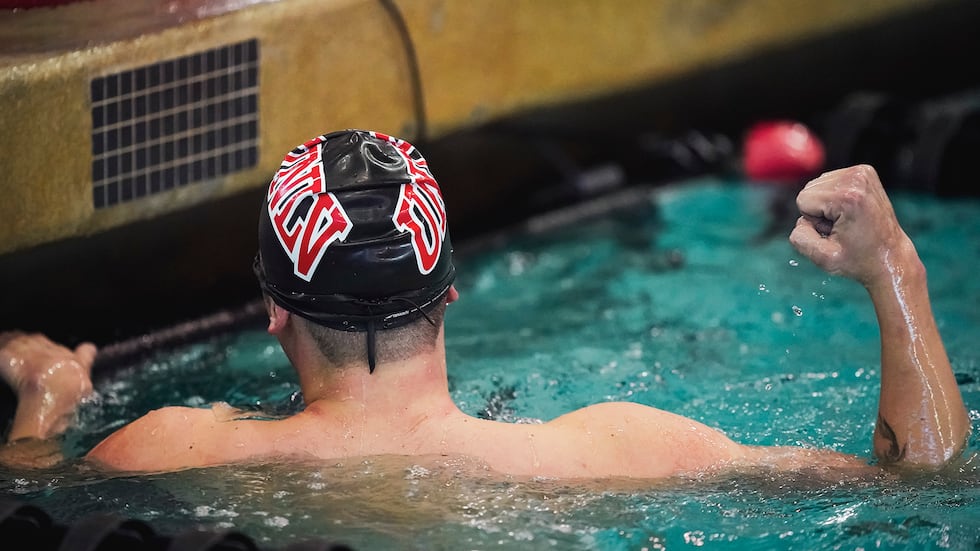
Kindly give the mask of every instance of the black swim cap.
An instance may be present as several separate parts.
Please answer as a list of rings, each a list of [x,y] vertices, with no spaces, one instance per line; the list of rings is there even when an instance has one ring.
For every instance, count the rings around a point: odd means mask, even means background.
[[[455,276],[444,202],[438,185],[419,151],[405,140],[363,130],[345,130],[316,137],[287,154],[272,180],[260,214],[259,251],[254,267],[261,287],[281,307],[321,325],[340,330],[369,332],[369,354],[373,370],[373,330],[397,327],[425,316],[424,310],[446,294]]]

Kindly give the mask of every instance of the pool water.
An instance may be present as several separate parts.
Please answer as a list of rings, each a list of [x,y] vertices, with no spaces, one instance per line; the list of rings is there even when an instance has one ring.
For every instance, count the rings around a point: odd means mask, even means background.
[[[876,415],[879,350],[874,313],[863,289],[856,283],[824,274],[795,252],[785,240],[795,217],[776,214],[787,201],[775,189],[709,178],[674,187],[628,192],[617,209],[601,217],[540,218],[526,231],[458,251],[460,299],[446,314],[450,390],[464,412],[511,422],[537,422],[601,400],[633,401],[680,413],[720,429],[741,443],[825,447],[871,459],[871,436]],[[95,511],[111,511],[146,520],[164,534],[196,525],[237,528],[267,548],[316,537],[345,543],[357,549],[658,549],[696,547],[738,549],[976,549],[980,541],[980,436],[974,431],[963,459],[944,471],[900,478],[859,479],[759,472],[652,482],[617,480],[564,482],[507,478],[481,471],[461,458],[367,458],[309,464],[228,466],[155,475],[106,478],[79,467],[3,477],[2,490],[39,506],[65,524]],[[119,426],[152,408],[173,404],[204,406],[217,399],[273,417],[302,408],[298,384],[276,342],[258,328],[163,353],[98,385],[98,400],[84,407],[67,443],[75,457]],[[896,211],[927,267],[934,310],[973,422],[980,420],[980,352],[975,345],[980,316],[980,200],[947,200],[906,194],[895,196]]]

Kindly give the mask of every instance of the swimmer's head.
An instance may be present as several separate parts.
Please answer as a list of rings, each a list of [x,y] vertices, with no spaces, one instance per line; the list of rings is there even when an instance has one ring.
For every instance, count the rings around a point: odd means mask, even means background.
[[[287,154],[270,184],[259,218],[259,251],[254,266],[261,288],[281,307],[315,323],[337,330],[367,332],[369,364],[374,369],[374,331],[401,326],[425,316],[425,311],[446,294],[455,276],[444,202],[438,185],[420,152],[405,141],[374,132],[347,130],[316,137]]]

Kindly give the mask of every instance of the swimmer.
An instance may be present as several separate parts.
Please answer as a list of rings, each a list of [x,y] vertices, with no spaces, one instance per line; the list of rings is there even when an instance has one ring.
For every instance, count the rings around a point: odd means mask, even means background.
[[[829,450],[744,445],[697,421],[636,403],[607,402],[585,407],[540,424],[514,424],[475,418],[460,411],[448,391],[443,319],[446,307],[458,299],[445,207],[437,182],[420,152],[405,141],[371,132],[342,131],[315,138],[289,153],[272,181],[260,212],[259,249],[254,266],[268,314],[268,332],[275,336],[296,371],[307,407],[282,420],[256,420],[228,414],[227,408],[166,407],[150,412],[113,433],[85,455],[90,464],[115,471],[157,472],[241,462],[331,459],[393,454],[415,456],[467,456],[502,474],[554,478],[660,478],[748,468],[849,471],[939,468],[958,458],[965,446],[971,425],[931,311],[923,266],[912,243],[899,224],[875,170],[865,165],[828,172],[809,182],[798,194],[799,219],[789,238],[792,244],[823,270],[859,281],[866,289],[876,311],[881,333],[881,395],[873,443],[875,462]],[[70,351],[36,335],[11,334],[0,349],[0,373],[22,398],[11,436],[15,445],[48,441],[65,427],[63,420],[91,390],[88,375],[95,350],[88,345]]]

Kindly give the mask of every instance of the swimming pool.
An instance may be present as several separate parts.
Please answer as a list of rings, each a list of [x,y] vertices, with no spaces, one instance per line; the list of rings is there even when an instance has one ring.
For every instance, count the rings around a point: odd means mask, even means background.
[[[825,275],[795,253],[785,239],[794,219],[774,217],[772,206],[782,201],[772,189],[731,181],[706,179],[654,190],[632,190],[609,200],[619,206],[602,216],[553,214],[530,222],[528,231],[463,247],[458,258],[460,300],[448,309],[447,348],[451,393],[465,412],[515,422],[536,422],[597,401],[627,399],[693,417],[745,443],[828,447],[869,458],[877,402],[878,340],[872,307],[857,283]],[[107,478],[76,468],[3,477],[2,490],[41,507],[64,523],[96,511],[112,511],[151,522],[161,533],[181,531],[191,524],[237,528],[269,548],[312,537],[347,543],[357,549],[663,549],[675,547],[817,549],[975,549],[980,540],[980,437],[974,432],[963,462],[939,474],[868,480],[759,472],[645,483],[624,480],[564,482],[500,478],[456,458],[369,458],[313,464],[233,466],[164,474]],[[162,353],[99,384],[99,400],[85,407],[68,438],[71,453],[79,454],[115,428],[151,408],[169,404],[201,405],[220,399],[271,417],[302,407],[297,384],[276,342],[256,327]],[[928,269],[934,310],[974,424],[980,417],[980,354],[974,346],[980,315],[980,202],[899,194],[895,208]]]

